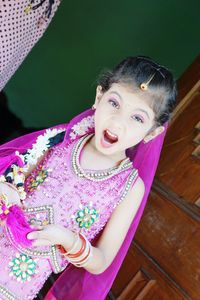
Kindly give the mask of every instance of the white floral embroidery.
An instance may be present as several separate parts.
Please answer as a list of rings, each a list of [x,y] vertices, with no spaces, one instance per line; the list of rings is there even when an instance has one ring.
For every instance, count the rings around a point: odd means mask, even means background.
[[[72,130],[72,132],[70,133],[70,137],[73,141],[77,136],[81,135],[80,136],[85,134],[88,130],[90,128],[94,128],[94,116],[90,116],[83,118],[81,121],[76,124],[71,128]]]
[[[6,179],[4,175],[1,175],[0,178],[0,182],[3,182],[1,183],[6,182]]]
[[[20,154],[19,151],[16,151],[15,154],[16,156],[20,157],[24,164],[24,155]]]
[[[24,163],[25,161],[25,166],[23,167],[24,171],[27,171],[30,166],[36,164],[38,160],[44,153],[48,148],[49,139],[53,137],[59,133],[65,130],[66,129],[47,129],[44,135],[39,135],[37,139],[35,144],[32,145],[32,148],[27,150],[26,154],[21,154],[17,151],[14,153],[21,158]]]
[[[37,138],[36,143],[32,145],[32,148],[27,150],[26,154],[20,154],[19,151],[15,151],[15,155],[21,158],[25,165],[24,165],[23,169],[26,173],[28,171],[31,165],[35,165],[40,157],[41,157],[48,148],[49,139],[53,137],[59,133],[65,130],[64,128],[62,129],[57,129],[53,128],[55,129],[47,129],[45,133],[43,135],[39,135]],[[76,137],[80,135],[81,136],[85,134],[88,130],[90,128],[94,128],[94,115],[83,118],[80,122],[79,122],[72,127],[71,130],[70,137],[73,141]]]

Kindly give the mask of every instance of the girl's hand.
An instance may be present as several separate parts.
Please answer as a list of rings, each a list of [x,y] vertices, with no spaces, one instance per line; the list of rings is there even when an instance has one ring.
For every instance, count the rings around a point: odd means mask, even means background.
[[[21,208],[22,206],[22,204],[20,200],[20,197],[18,193],[15,189],[15,188],[5,183],[0,183],[0,197],[2,192],[3,193],[7,196],[8,200],[9,203],[12,204],[16,204],[20,206]]]
[[[35,246],[57,245],[65,245],[66,240],[70,231],[66,228],[60,225],[47,225],[43,226],[33,226],[33,228],[39,229],[36,231],[34,231],[28,234],[27,237],[28,239],[33,240],[34,240],[32,245]]]

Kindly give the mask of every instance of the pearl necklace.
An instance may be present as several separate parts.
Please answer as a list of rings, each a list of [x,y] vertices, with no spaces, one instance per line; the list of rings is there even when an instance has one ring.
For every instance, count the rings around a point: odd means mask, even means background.
[[[75,173],[77,175],[80,177],[83,177],[93,181],[102,181],[108,179],[126,169],[130,168],[132,165],[132,163],[128,157],[123,160],[122,161],[118,166],[115,166],[105,170],[99,171],[92,173],[88,171],[85,172],[82,168],[79,162],[80,153],[85,144],[94,133],[90,133],[92,134],[85,135],[79,139],[79,140],[75,145],[72,151],[72,158],[71,156],[72,162],[72,166]]]

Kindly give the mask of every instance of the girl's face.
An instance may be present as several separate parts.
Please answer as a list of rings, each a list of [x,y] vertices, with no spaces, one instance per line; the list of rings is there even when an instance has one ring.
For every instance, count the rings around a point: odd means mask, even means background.
[[[139,143],[145,137],[146,141],[150,140],[159,134],[164,130],[164,126],[157,127],[150,135],[148,133],[154,124],[154,112],[148,103],[148,101],[132,90],[125,84],[113,83],[109,90],[103,93],[100,85],[97,88],[95,103],[96,110],[95,113],[95,137],[94,135],[96,149],[103,154],[107,155],[118,154],[120,157],[125,156],[125,150]]]

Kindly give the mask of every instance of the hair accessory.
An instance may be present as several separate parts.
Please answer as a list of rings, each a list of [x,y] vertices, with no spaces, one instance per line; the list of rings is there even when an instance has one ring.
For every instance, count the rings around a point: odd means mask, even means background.
[[[148,86],[152,79],[154,78],[155,74],[155,72],[145,84],[144,82],[140,84],[140,89],[143,90],[147,90],[148,88]]]
[[[164,76],[163,72],[161,72],[161,67],[156,68],[154,67],[153,68],[157,70],[155,71],[158,71],[163,78],[165,78],[165,74]],[[164,67],[163,66],[163,68],[164,68]]]
[[[159,72],[162,77],[165,78],[165,76],[161,70],[161,69],[165,69],[169,71],[166,67],[159,64],[155,62],[152,61],[152,59],[149,58],[144,56],[137,56],[137,58],[139,58],[143,60],[147,60],[145,61],[149,62],[150,66],[154,69]],[[152,62],[153,62],[153,66],[152,63]]]

